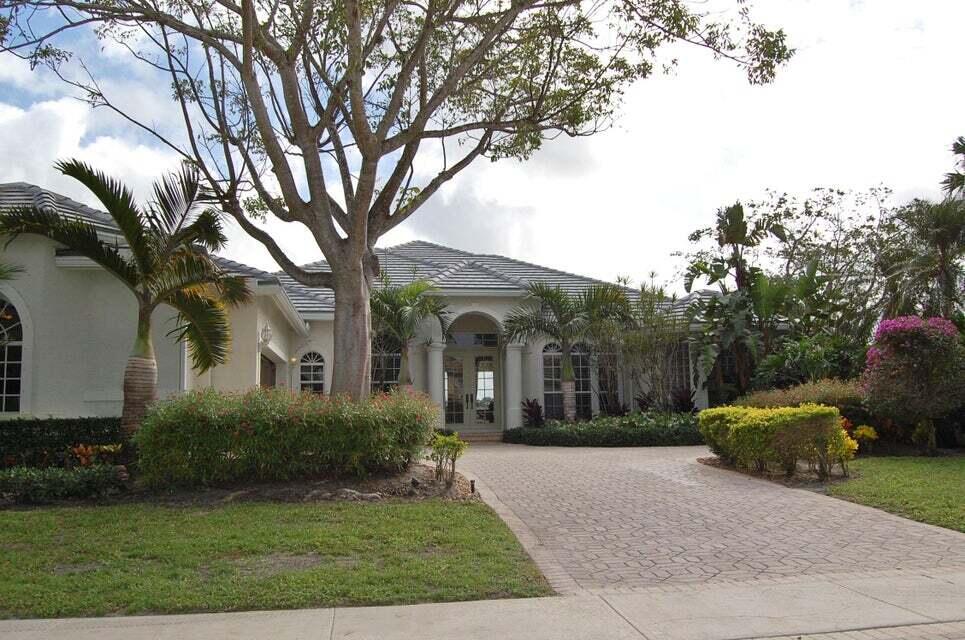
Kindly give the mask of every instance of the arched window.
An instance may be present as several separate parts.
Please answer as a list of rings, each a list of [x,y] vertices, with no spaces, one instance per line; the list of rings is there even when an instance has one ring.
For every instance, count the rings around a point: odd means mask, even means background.
[[[320,394],[324,393],[324,368],[325,364],[324,357],[316,352],[313,351],[305,353],[301,358],[300,363],[300,387],[302,391],[308,391]]]
[[[397,341],[387,335],[377,335],[372,342],[371,371],[371,389],[372,393],[386,392],[397,386],[401,369],[401,348]]]
[[[554,343],[545,345],[543,352],[544,410],[546,417],[552,419],[560,419],[564,418],[562,387],[562,354],[560,346]],[[592,417],[592,394],[590,360],[589,350],[582,343],[574,346],[571,355],[574,369],[577,418],[588,419]]]
[[[19,413],[21,406],[22,368],[23,362],[23,328],[20,317],[15,306],[0,296],[0,412],[7,413]]]

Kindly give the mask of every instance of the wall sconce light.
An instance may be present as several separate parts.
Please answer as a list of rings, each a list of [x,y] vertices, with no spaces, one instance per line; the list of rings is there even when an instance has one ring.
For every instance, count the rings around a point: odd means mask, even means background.
[[[261,329],[259,338],[260,336],[259,344],[263,346],[269,344],[273,336],[273,333],[270,325],[267,321]]]

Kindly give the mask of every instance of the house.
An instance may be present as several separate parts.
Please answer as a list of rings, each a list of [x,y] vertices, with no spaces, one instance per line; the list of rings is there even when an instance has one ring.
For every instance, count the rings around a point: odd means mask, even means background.
[[[507,313],[523,299],[526,283],[542,281],[576,293],[599,281],[501,256],[475,254],[418,240],[377,251],[383,271],[397,284],[419,278],[431,280],[450,307],[452,324],[445,339],[437,323],[428,322],[410,353],[414,386],[428,393],[443,409],[445,425],[466,434],[492,434],[521,424],[521,400],[538,398],[549,417],[562,416],[559,346],[543,340],[524,343],[506,342],[499,332]],[[74,416],[119,415],[121,407],[121,376],[135,332],[135,303],[127,290],[97,265],[38,236],[24,236],[5,246],[1,260],[22,266],[25,272],[11,282],[0,283],[0,415]],[[225,269],[245,277],[255,295],[250,303],[231,310],[232,338],[229,361],[202,374],[191,369],[185,347],[168,336],[175,314],[167,307],[157,309],[154,326],[160,397],[202,387],[240,391],[254,386],[292,388],[325,393],[332,373],[334,296],[330,290],[303,286],[283,273],[271,273],[218,257]],[[608,372],[583,348],[575,356],[578,413],[585,418],[600,411],[600,397],[615,397],[631,406],[635,395],[629,380],[619,372]],[[109,215],[25,182],[0,185],[0,208],[19,206],[48,207],[94,224],[106,240],[123,242]],[[397,384],[400,362],[398,348],[376,337],[372,359],[372,388],[385,389]],[[689,358],[682,358],[678,378],[689,385],[693,377]],[[319,260],[307,268],[324,271],[329,265]],[[698,390],[698,404],[706,405],[706,391]]]

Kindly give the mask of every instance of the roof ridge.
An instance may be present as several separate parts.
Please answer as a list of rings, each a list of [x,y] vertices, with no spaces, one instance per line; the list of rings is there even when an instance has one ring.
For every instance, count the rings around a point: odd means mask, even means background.
[[[430,281],[437,285],[441,283],[441,281],[457,272],[471,262],[468,260],[461,260],[447,267],[431,277]]]
[[[433,268],[441,272],[446,269],[445,265],[423,258],[415,257],[402,254],[392,251],[396,247],[387,247],[382,249],[387,255],[391,255],[397,258],[411,262],[419,263]]]
[[[276,274],[246,264],[217,254],[213,254],[215,258],[224,262],[241,267],[251,272],[255,272],[260,276],[267,276],[271,277],[276,276]]]
[[[562,275],[600,284],[620,286],[625,289],[632,290],[637,290],[632,287],[627,287],[614,282],[607,281],[562,270],[537,264],[514,258],[497,254],[478,254],[478,258],[496,258],[510,261],[522,265],[556,273]]]
[[[522,288],[526,288],[527,284],[522,280],[508,274],[504,274],[489,266],[478,262],[478,256],[470,261],[472,265],[503,280],[513,284]]]
[[[466,256],[475,256],[480,255],[463,250],[424,240],[411,240],[400,244],[385,248],[386,250],[393,249],[397,249],[401,247],[416,245],[427,245],[435,248],[448,250],[449,251]]]

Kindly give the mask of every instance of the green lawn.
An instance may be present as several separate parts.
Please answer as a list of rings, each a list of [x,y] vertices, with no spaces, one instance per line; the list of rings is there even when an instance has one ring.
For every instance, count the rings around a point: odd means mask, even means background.
[[[860,458],[850,463],[854,478],[845,482],[833,485],[830,490],[832,495],[888,511],[911,519],[965,532],[965,456],[950,457],[882,457]]]
[[[429,500],[421,502],[301,504],[250,503],[213,507],[172,507],[138,504],[117,506],[49,508],[0,512],[0,617],[40,617],[366,605],[550,595],[548,584],[503,522],[484,503]]]

